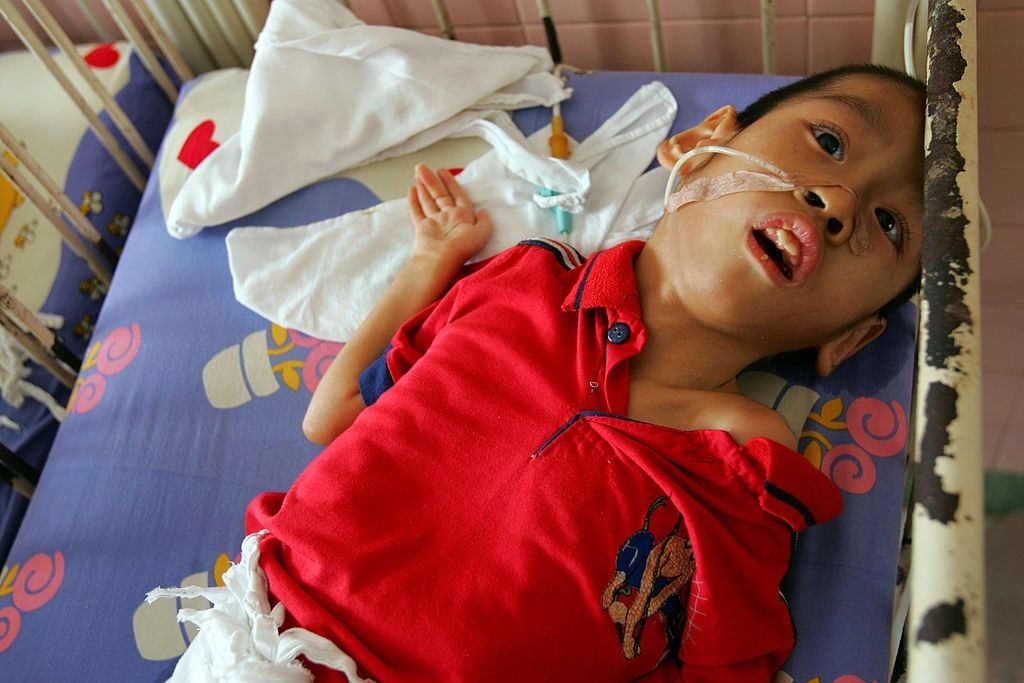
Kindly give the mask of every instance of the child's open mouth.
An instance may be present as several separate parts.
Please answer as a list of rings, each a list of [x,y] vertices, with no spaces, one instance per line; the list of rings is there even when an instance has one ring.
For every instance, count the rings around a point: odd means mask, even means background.
[[[758,260],[763,263],[772,279],[784,284],[800,284],[816,267],[820,253],[819,239],[816,231],[804,221],[791,216],[773,216],[760,222],[751,229],[751,248]]]

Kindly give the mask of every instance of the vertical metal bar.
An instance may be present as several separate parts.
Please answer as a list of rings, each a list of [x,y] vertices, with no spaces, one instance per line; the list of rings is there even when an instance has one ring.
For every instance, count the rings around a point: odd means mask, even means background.
[[[216,64],[217,68],[243,66],[230,47],[227,39],[223,34],[205,0],[178,0],[178,4]]]
[[[269,0],[234,0],[234,6],[250,36],[251,41],[255,41],[261,31],[269,12]],[[344,5],[348,10],[348,4]]]
[[[775,59],[775,17],[774,0],[761,0],[762,54],[762,65],[764,74],[772,74],[776,73]]]
[[[144,36],[134,24],[124,7],[119,0],[103,0],[105,6],[121,32],[129,39],[140,59],[159,86],[172,103],[177,101],[178,91],[160,64],[155,54],[149,46]]]
[[[143,191],[146,176],[125,153],[112,135],[49,53],[46,47],[21,13],[10,0],[0,0],[0,12],[7,20],[21,40],[43,64],[72,100],[89,123],[92,130],[102,145],[110,154],[136,188]]]
[[[0,143],[7,147],[18,163],[24,166],[77,230],[80,235],[94,245],[107,259],[111,267],[116,265],[117,258],[111,247],[104,241],[100,233],[89,223],[70,199],[28,151],[20,145],[14,135],[0,121]],[[68,238],[66,234],[67,227],[57,217],[55,225],[70,247],[76,254],[85,249],[74,237]],[[22,182],[16,168],[6,159],[0,159],[0,168],[17,182]],[[105,282],[109,282],[110,274],[108,270],[94,268],[91,256],[83,256],[98,277]],[[40,201],[49,206],[42,194],[37,194],[33,200],[38,205]],[[48,215],[53,220],[54,213]]]
[[[45,368],[60,382],[69,389],[74,387],[75,374],[56,359],[46,347],[33,336],[26,332],[17,324],[4,305],[0,305],[0,326],[12,336],[33,360]],[[3,295],[7,294],[5,289]]]
[[[93,8],[84,0],[76,0],[81,11],[95,30],[97,35],[101,41],[106,43],[113,42],[115,39],[111,34],[107,26],[101,21]]]
[[[556,30],[551,15],[549,0],[537,0],[538,12],[544,27],[549,50],[553,61],[556,65],[562,63],[562,56]]]
[[[925,199],[921,326],[917,390],[917,442],[912,557],[912,594],[909,626],[910,682],[917,683],[980,681],[986,680],[983,500],[980,405],[981,391],[980,351],[979,224],[977,165],[976,34],[976,4],[974,0],[930,0],[929,13]]]
[[[231,51],[243,66],[250,66],[254,56],[253,41],[240,15],[232,3],[220,0],[218,1],[208,1],[206,6],[213,18],[214,22],[219,29]]]
[[[902,56],[901,30],[908,0],[874,0],[874,6],[872,28],[873,28],[872,39],[871,62],[890,66],[897,69],[902,68]]]
[[[456,38],[454,30],[444,0],[431,0],[437,22],[443,37],[452,40]]]
[[[200,73],[214,69],[216,65],[212,57],[193,27],[178,2],[166,0],[133,0],[133,4],[139,9],[144,5],[173,43],[178,48],[192,71]]]
[[[131,5],[150,34],[163,55],[177,75],[182,83],[196,77],[180,52],[156,18],[145,1],[130,0]],[[160,74],[166,81],[170,81],[162,67],[159,68]]]
[[[154,162],[154,155],[131,120],[85,62],[68,35],[60,26],[54,17],[40,0],[22,0],[23,4],[27,7],[54,42],[61,50],[77,72],[101,101],[112,121],[147,169],[151,169]]]
[[[111,271],[84,242],[81,237],[64,223],[59,211],[49,203],[40,191],[22,175],[18,168],[5,157],[0,154],[0,177],[4,177],[32,202],[40,212],[50,221],[72,251],[86,262],[93,273],[103,284],[109,284],[111,279]],[[72,206],[68,213],[69,217],[76,214],[78,210]],[[18,151],[17,147],[10,147],[11,151],[17,159]],[[98,239],[99,235],[91,225],[89,227]],[[103,241],[99,238],[98,243]]]
[[[4,445],[0,443],[0,479],[6,480],[18,494],[30,500],[34,493],[36,484],[38,483],[39,473],[19,456]]]
[[[661,72],[666,71],[666,63],[663,36],[661,22],[660,7],[659,0],[647,0],[649,18],[650,34],[653,61],[656,71]]]

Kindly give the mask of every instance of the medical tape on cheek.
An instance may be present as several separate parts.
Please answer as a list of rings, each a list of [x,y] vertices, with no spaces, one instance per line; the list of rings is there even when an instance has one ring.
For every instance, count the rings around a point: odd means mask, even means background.
[[[859,206],[859,201],[855,192],[848,187],[827,182],[811,182],[799,180],[772,163],[750,154],[729,148],[709,145],[696,148],[680,156],[670,173],[664,196],[665,211],[672,212],[689,203],[699,201],[710,201],[733,193],[759,191],[787,191],[800,190],[806,193],[808,186],[835,187],[848,192],[854,200],[854,206]],[[741,169],[717,176],[697,178],[684,184],[673,193],[672,188],[680,169],[685,162],[697,154],[711,154],[718,153],[742,159],[766,170],[760,171]],[[865,255],[871,252],[871,242],[865,226],[867,222],[858,214],[848,244],[854,255]]]
[[[685,204],[694,201],[706,201],[737,192],[763,189],[760,185],[771,185],[770,189],[781,190],[791,190],[797,187],[786,172],[774,164],[748,153],[730,148],[712,145],[706,145],[689,150],[678,158],[670,173],[665,192],[664,203],[666,210],[673,211]],[[751,171],[736,171],[720,176],[692,181],[683,184],[677,191],[673,192],[673,186],[683,164],[696,155],[717,153],[737,158],[764,169],[770,173]],[[698,187],[692,191],[686,189],[693,185]]]
[[[789,191],[797,189],[797,185],[776,176],[757,171],[738,170],[723,175],[699,178],[685,184],[678,190],[670,194],[665,207],[667,212],[671,212],[688,203],[699,201],[710,201],[732,193],[755,191]]]

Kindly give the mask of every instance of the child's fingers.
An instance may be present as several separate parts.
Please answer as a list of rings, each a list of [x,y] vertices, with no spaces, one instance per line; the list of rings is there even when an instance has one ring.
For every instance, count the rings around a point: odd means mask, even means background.
[[[446,190],[453,199],[456,206],[472,206],[472,202],[468,197],[461,185],[447,169],[440,169],[438,175]]]
[[[416,187],[410,186],[408,190],[408,200],[410,216],[413,222],[417,223],[425,219],[426,217],[421,207]]]
[[[415,188],[421,209],[426,214],[434,214],[439,211],[438,206],[428,189],[420,182],[417,182]]]
[[[447,186],[424,164],[418,164],[416,168],[416,178],[418,183],[423,185],[436,205],[440,207],[448,207],[453,205],[454,201]]]

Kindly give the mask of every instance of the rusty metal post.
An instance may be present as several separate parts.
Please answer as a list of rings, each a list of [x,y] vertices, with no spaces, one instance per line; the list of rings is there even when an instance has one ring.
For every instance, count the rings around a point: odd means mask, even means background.
[[[980,281],[979,277],[980,243],[977,157],[976,40],[976,4],[974,0],[931,0],[929,7],[924,233],[921,319],[916,398],[917,444],[913,529],[910,617],[908,627],[911,683],[985,681],[984,515],[981,437]]]

